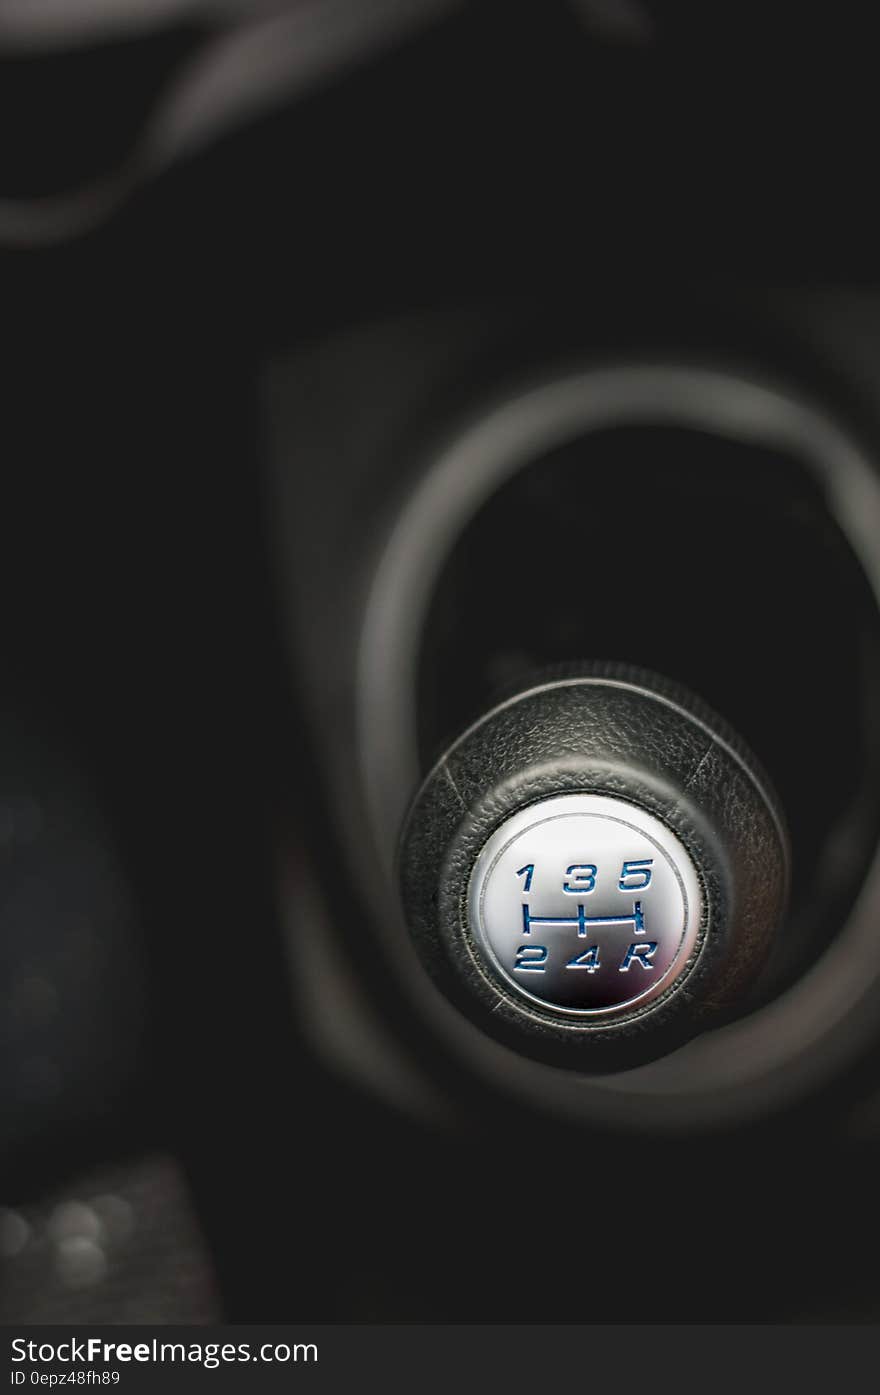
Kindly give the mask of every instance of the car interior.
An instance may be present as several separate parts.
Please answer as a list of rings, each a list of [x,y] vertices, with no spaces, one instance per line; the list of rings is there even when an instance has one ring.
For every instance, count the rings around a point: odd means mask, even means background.
[[[871,1323],[880,1321],[875,1186],[880,1130],[880,299],[871,219],[870,22],[830,11],[670,0],[0,0],[0,302],[3,331],[0,762],[0,1316],[3,1323]]]

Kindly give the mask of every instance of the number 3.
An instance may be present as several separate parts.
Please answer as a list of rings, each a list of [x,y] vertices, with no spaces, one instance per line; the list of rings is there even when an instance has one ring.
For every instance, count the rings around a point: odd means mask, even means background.
[[[594,891],[596,885],[597,867],[593,864],[572,864],[566,870],[566,876],[571,879],[565,881],[562,888],[565,893],[574,895],[578,894],[585,895]]]

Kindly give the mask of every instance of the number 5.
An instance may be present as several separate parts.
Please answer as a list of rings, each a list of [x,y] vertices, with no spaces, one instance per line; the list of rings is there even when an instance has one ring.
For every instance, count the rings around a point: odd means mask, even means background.
[[[619,891],[629,891],[645,889],[650,883],[652,876],[652,869],[653,858],[637,861],[627,861],[623,863],[618,886]]]

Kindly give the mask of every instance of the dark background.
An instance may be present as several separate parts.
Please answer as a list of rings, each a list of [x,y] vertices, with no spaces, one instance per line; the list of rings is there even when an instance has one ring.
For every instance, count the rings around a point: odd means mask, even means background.
[[[286,866],[309,887],[339,865],[333,807],[314,757],[273,563],[274,507],[267,483],[266,369],[353,327],[409,316],[415,353],[437,310],[517,323],[520,342],[643,350],[670,339],[752,346],[798,373],[873,436],[874,404],[860,352],[880,334],[872,224],[874,111],[861,63],[869,38],[830,7],[648,5],[645,34],[629,42],[567,4],[471,4],[344,68],[135,185],[104,215],[44,236],[41,207],[124,167],[165,85],[212,35],[209,17],[71,47],[0,50],[0,194],[25,214],[0,239],[3,464],[0,473],[0,748],[11,832],[1,845],[2,1173],[9,1213],[26,1219],[38,1258],[8,1242],[7,1319],[150,1319],[153,1290],[188,1265],[197,1276],[164,1320],[483,1321],[876,1320],[876,1132],[852,1113],[875,1086],[872,1058],[804,1108],[723,1138],[622,1138],[573,1127],[484,1097],[358,966],[400,1059],[430,1076],[436,1111],[390,1103],[323,1058],[302,1023],[282,926]],[[58,1207],[95,1190],[125,1191],[144,1157],[175,1174],[133,1234],[97,1280],[66,1283],[57,1262]],[[845,367],[822,352],[821,296],[856,308]],[[812,330],[800,336],[766,302],[783,289],[789,306],[810,302]],[[463,394],[472,369],[466,354],[438,374],[438,393]],[[374,363],[367,389],[394,398],[396,384]],[[73,956],[70,935],[90,931]]]

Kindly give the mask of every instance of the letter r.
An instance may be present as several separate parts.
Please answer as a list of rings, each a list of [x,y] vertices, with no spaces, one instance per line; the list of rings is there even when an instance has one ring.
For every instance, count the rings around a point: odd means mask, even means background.
[[[633,963],[638,962],[643,970],[650,971],[654,967],[651,961],[658,947],[658,942],[641,942],[631,944],[628,949],[620,966],[619,972],[628,972]]]

